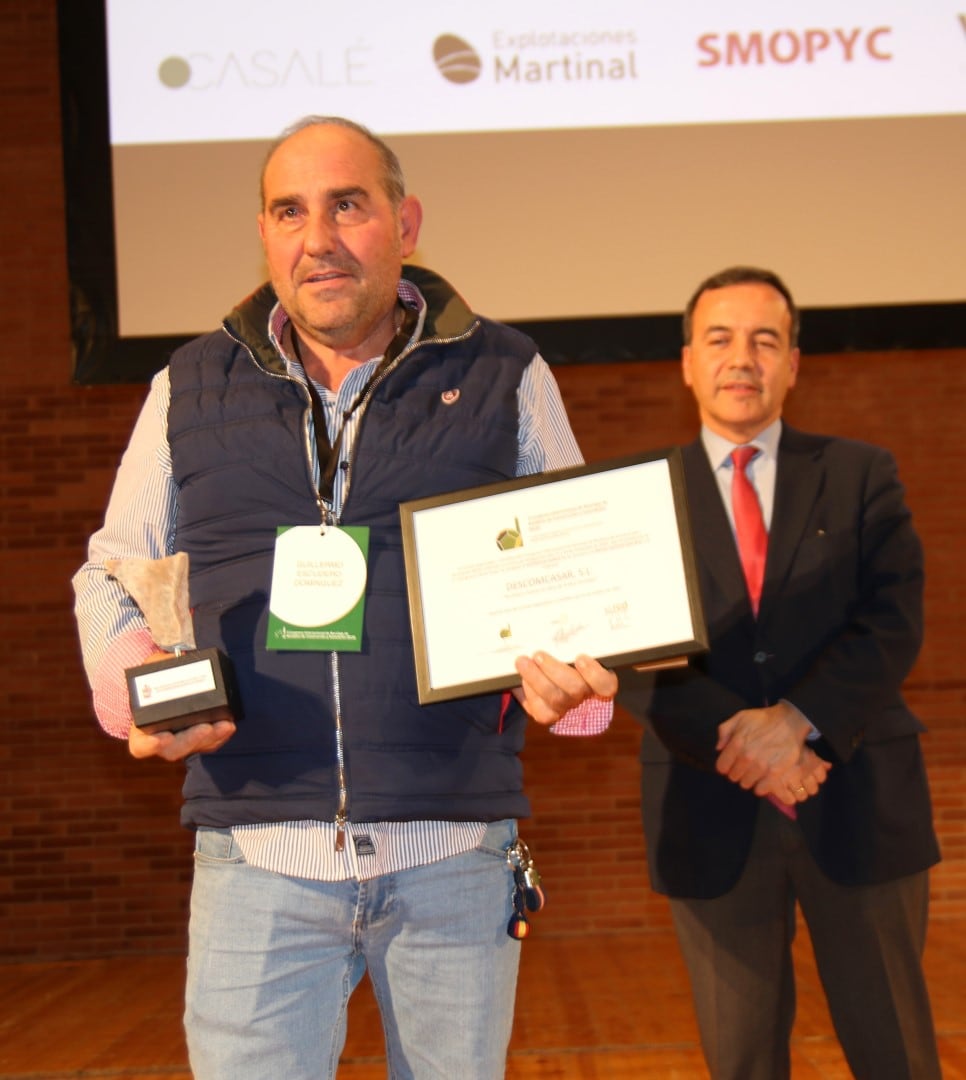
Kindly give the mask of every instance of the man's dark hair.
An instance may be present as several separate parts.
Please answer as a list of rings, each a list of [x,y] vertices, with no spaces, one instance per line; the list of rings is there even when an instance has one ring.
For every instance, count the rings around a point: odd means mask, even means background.
[[[332,116],[309,115],[297,121],[285,129],[271,145],[264,159],[260,175],[260,202],[264,210],[264,179],[267,165],[279,147],[295,134],[307,128],[318,126],[333,126],[351,130],[368,140],[378,151],[383,167],[383,187],[393,207],[397,208],[405,196],[405,181],[398,157],[386,143],[363,125],[345,118]]]
[[[797,347],[800,329],[800,313],[789,289],[777,274],[765,269],[748,266],[735,266],[720,271],[704,280],[697,288],[686,306],[683,318],[683,337],[685,345],[691,345],[693,326],[693,314],[700,297],[708,291],[741,284],[758,283],[770,286],[780,293],[785,300],[791,317],[790,344],[792,348]]]

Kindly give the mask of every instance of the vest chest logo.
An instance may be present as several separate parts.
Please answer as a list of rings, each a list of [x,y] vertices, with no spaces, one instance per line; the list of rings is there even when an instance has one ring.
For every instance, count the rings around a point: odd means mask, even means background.
[[[456,403],[460,396],[460,390],[457,388],[443,391],[441,395],[441,400],[443,404],[448,406]]]

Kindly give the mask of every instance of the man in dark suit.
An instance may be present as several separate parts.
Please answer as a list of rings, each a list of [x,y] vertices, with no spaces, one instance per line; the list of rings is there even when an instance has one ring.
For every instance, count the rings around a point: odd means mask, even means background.
[[[797,902],[809,929],[833,1022],[850,1067],[862,1080],[922,1080],[941,1076],[922,962],[928,903],[927,869],[939,858],[919,737],[923,727],[906,705],[899,690],[921,647],[923,557],[890,453],[865,443],[795,431],[781,421],[783,401],[799,375],[798,314],[789,290],[774,273],[736,266],[702,282],[684,317],[683,378],[696,397],[702,425],[700,438],[684,449],[684,466],[711,649],[686,668],[623,678],[619,701],[643,720],[643,816],[652,886],[669,897],[678,938],[689,971],[704,1053],[714,1080],[773,1080],[790,1075],[789,1042],[796,1005],[791,951]]]

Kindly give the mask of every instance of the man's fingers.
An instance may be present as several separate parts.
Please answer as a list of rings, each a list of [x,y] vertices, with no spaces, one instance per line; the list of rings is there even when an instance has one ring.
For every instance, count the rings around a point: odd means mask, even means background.
[[[178,761],[192,754],[212,752],[222,746],[236,731],[234,721],[220,720],[212,723],[197,724],[176,733],[168,732],[146,733],[132,725],[128,738],[130,754],[140,759],[156,756],[168,761]]]
[[[577,671],[591,689],[593,695],[607,699],[613,699],[616,695],[618,688],[618,678],[615,672],[603,666],[597,660],[585,655],[578,655],[575,660],[575,666]]]
[[[593,695],[612,699],[617,692],[617,676],[597,661],[587,656],[578,657],[573,665],[562,662],[543,652],[536,652],[533,657],[519,656],[515,665],[523,684],[512,692],[533,720],[543,724],[552,724]]]

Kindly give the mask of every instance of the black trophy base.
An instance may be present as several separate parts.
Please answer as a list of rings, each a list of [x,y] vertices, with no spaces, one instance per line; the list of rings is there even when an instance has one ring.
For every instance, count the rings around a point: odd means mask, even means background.
[[[200,723],[211,723],[223,719],[236,720],[239,714],[237,691],[231,661],[216,648],[190,651],[125,670],[134,725],[146,733],[162,731],[176,732]]]

